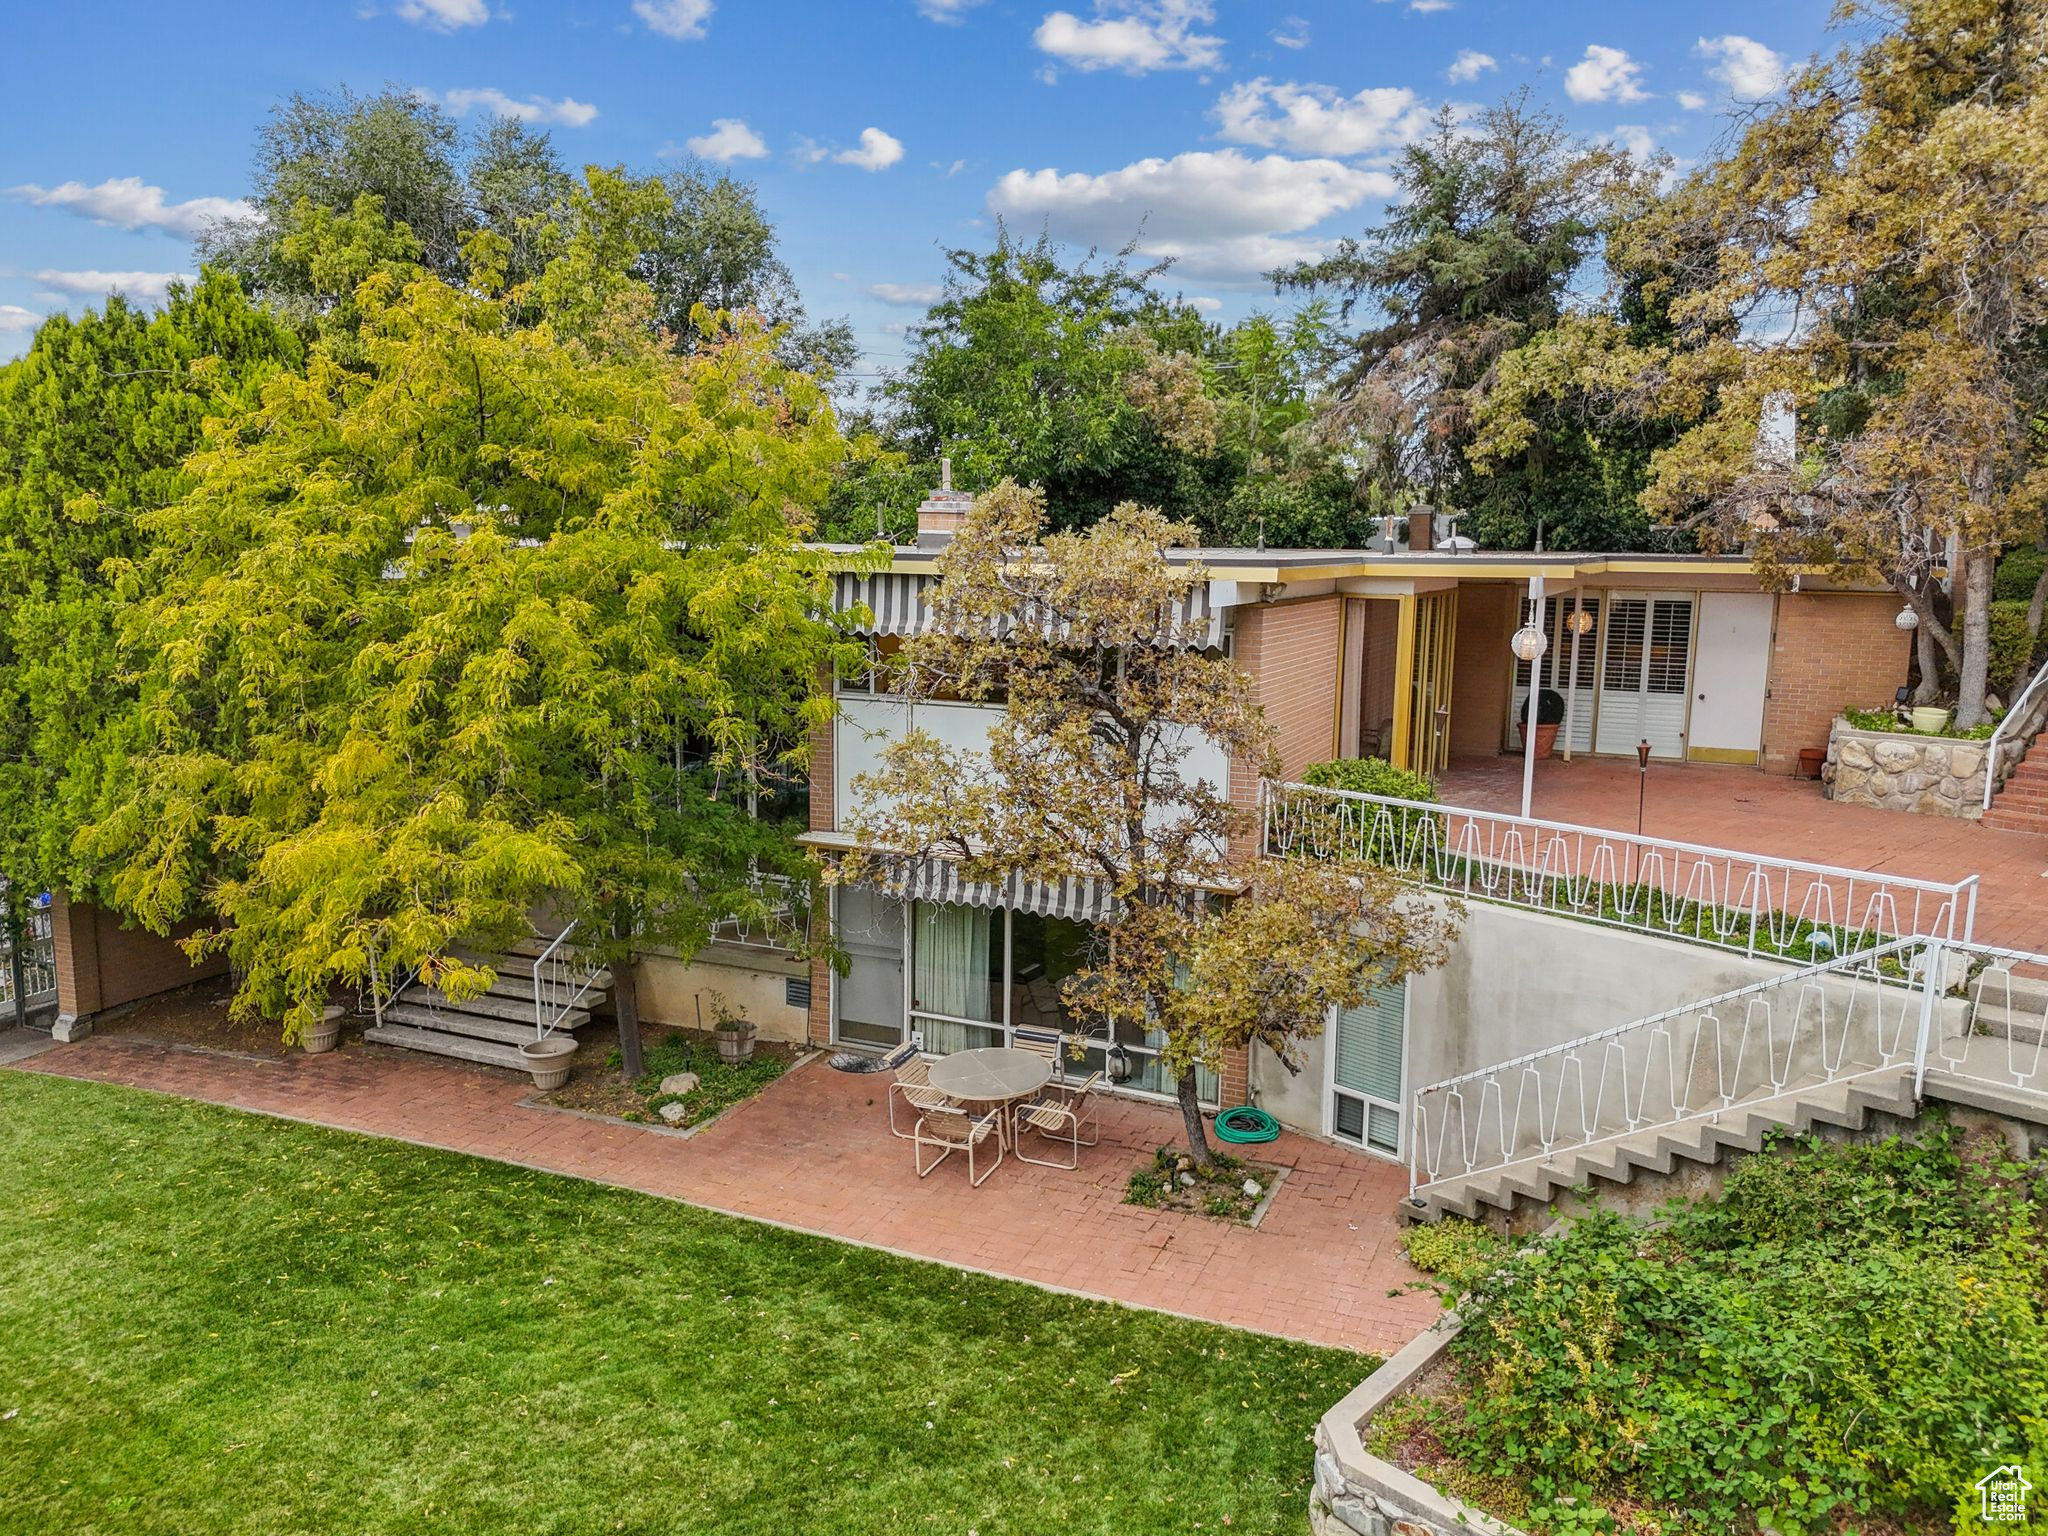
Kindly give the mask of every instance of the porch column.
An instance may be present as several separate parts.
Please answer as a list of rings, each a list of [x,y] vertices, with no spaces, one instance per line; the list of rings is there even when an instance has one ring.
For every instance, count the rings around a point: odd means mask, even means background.
[[[75,904],[62,890],[53,893],[52,926],[59,1009],[52,1030],[55,1039],[67,1042],[81,1040],[91,1035],[94,1017],[103,1007],[96,908]]]
[[[1571,647],[1566,694],[1567,707],[1563,731],[1565,761],[1572,761],[1572,736],[1575,720],[1576,686],[1581,637],[1579,621],[1583,608],[1583,588],[1575,587],[1573,591],[1573,602],[1571,630]]]
[[[1537,748],[1536,726],[1544,677],[1542,666],[1543,657],[1539,656],[1531,665],[1531,685],[1525,701],[1522,725],[1524,737],[1524,756],[1521,816],[1527,820],[1532,815],[1533,785]],[[1530,623],[1541,630],[1544,598],[1544,577],[1538,573],[1530,578],[1528,592],[1531,616]]]

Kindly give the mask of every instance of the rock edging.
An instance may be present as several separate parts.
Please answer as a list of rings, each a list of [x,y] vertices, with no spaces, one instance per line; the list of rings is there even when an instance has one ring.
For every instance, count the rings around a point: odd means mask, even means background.
[[[1462,1328],[1454,1312],[1438,1320],[1390,1358],[1321,1417],[1315,1436],[1314,1484],[1310,1500],[1310,1526],[1314,1536],[1468,1536],[1476,1531],[1491,1536],[1523,1536],[1519,1531],[1446,1494],[1365,1449],[1363,1431],[1376,1414],[1438,1362]]]
[[[1831,727],[1827,756],[1821,774],[1825,794],[1831,799],[1889,810],[1980,820],[1988,752],[1984,741],[1857,729],[1838,716]]]

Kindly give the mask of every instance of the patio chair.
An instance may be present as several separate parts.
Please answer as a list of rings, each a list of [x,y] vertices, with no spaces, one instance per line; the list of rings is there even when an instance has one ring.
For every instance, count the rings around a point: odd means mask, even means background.
[[[897,1066],[894,1079],[889,1079],[889,1135],[908,1142],[915,1133],[915,1124],[904,1131],[895,1119],[895,1103],[898,1097],[916,1112],[927,1110],[951,1110],[952,1101],[932,1087],[932,1063],[923,1058],[912,1043],[898,1048],[909,1053],[907,1060]]]
[[[913,1127],[914,1157],[919,1178],[925,1177],[955,1151],[966,1149],[971,1186],[978,1188],[1002,1161],[1007,1149],[1002,1131],[1003,1109],[994,1109],[977,1118],[957,1106],[945,1105],[923,1111]],[[996,1148],[994,1160],[978,1171],[977,1151],[992,1141]],[[927,1148],[944,1148],[928,1163],[923,1158]]]
[[[1054,1085],[1045,1097],[1015,1107],[1015,1153],[1021,1160],[1043,1166],[1067,1169],[1077,1168],[1079,1148],[1096,1145],[1099,1140],[1099,1107],[1102,1073],[1096,1072],[1080,1085]],[[1031,1157],[1023,1151],[1023,1131],[1033,1129],[1046,1139],[1068,1145],[1070,1158],[1065,1162]]]
[[[1012,1030],[1012,1041],[1014,1048],[1044,1057],[1051,1065],[1054,1083],[1064,1080],[1066,1056],[1064,1034],[1054,1031],[1018,1027]]]

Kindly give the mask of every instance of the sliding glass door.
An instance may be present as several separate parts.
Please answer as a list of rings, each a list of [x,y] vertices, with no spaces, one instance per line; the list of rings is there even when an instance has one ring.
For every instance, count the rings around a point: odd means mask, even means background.
[[[1003,911],[964,905],[920,900],[913,903],[911,1027],[921,1035],[925,1052],[938,1055],[1005,1044],[1007,1037],[1000,980],[1007,968],[1007,935]]]

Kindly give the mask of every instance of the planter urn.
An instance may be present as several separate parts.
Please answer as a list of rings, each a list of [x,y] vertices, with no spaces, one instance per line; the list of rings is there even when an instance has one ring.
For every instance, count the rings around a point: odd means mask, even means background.
[[[750,1022],[736,1028],[720,1028],[715,1032],[720,1057],[726,1064],[738,1065],[751,1059],[756,1037],[756,1027]]]
[[[1560,729],[1558,724],[1539,723],[1535,727],[1535,755],[1540,759],[1551,758]],[[1527,745],[1529,727],[1524,723],[1518,727],[1523,745]]]
[[[302,1031],[300,1042],[304,1051],[309,1054],[320,1054],[333,1050],[337,1044],[342,1020],[345,1010],[340,1004],[329,1004],[323,1008],[322,1016],[318,1023]]]
[[[572,1037],[564,1035],[551,1035],[541,1039],[524,1043],[518,1049],[538,1091],[552,1091],[564,1087],[570,1075],[572,1058],[579,1043]]]
[[[1950,710],[1936,706],[1916,706],[1909,712],[1913,730],[1926,733],[1938,733],[1947,729],[1952,715]]]

